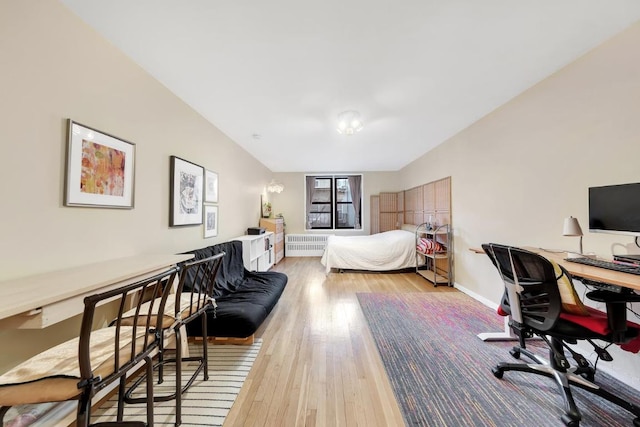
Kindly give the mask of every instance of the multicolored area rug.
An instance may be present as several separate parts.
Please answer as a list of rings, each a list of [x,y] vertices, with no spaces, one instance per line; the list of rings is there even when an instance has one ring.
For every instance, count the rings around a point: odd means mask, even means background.
[[[500,361],[516,361],[508,353],[514,342],[484,342],[477,337],[478,333],[503,330],[503,319],[481,303],[462,293],[359,293],[358,298],[408,426],[562,426],[563,402],[554,380],[536,375],[507,371],[501,381],[494,377],[490,369]],[[592,394],[573,387],[572,392],[583,417],[580,425],[584,427],[633,425],[633,415]],[[640,392],[624,385],[602,372],[597,372],[595,382],[640,406]],[[542,341],[527,344],[536,353],[546,357],[547,351]],[[523,362],[530,362],[523,356]]]

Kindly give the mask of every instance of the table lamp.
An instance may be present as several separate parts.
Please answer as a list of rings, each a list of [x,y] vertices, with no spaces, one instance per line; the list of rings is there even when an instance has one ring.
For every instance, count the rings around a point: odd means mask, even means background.
[[[570,216],[564,220],[563,232],[563,236],[580,236],[579,247],[579,254],[572,253],[568,253],[568,258],[574,257],[578,257],[582,256],[583,252],[582,239],[583,233],[577,218]]]

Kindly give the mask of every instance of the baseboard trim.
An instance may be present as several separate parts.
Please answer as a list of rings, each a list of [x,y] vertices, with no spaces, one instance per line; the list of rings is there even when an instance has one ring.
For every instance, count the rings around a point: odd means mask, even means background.
[[[453,287],[468,295],[474,299],[480,302],[486,306],[494,310],[497,310],[498,304],[468,289],[456,282]]]

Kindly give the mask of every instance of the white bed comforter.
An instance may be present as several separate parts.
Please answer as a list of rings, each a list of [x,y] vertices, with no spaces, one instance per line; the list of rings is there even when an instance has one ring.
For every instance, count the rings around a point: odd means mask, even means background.
[[[329,236],[325,250],[321,260],[328,274],[332,268],[377,271],[385,271],[416,267],[415,234],[404,230],[394,230],[367,236]]]

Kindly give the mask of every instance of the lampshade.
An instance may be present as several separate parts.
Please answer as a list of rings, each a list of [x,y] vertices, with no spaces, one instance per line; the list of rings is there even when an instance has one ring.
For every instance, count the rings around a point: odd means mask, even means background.
[[[577,219],[571,216],[564,220],[563,232],[563,236],[583,236],[583,232]]]
[[[284,189],[284,185],[272,179],[270,183],[267,186],[267,191],[271,193],[281,193]]]
[[[352,135],[355,133],[360,131],[363,127],[363,123],[358,112],[350,110],[343,112],[338,115],[338,122],[337,131],[341,134]]]
[[[580,236],[579,247],[579,251],[578,255],[583,254],[583,250],[582,239],[583,233],[578,221],[577,218],[570,216],[564,220],[563,232],[563,236]],[[576,257],[576,255],[569,254],[569,257]]]

